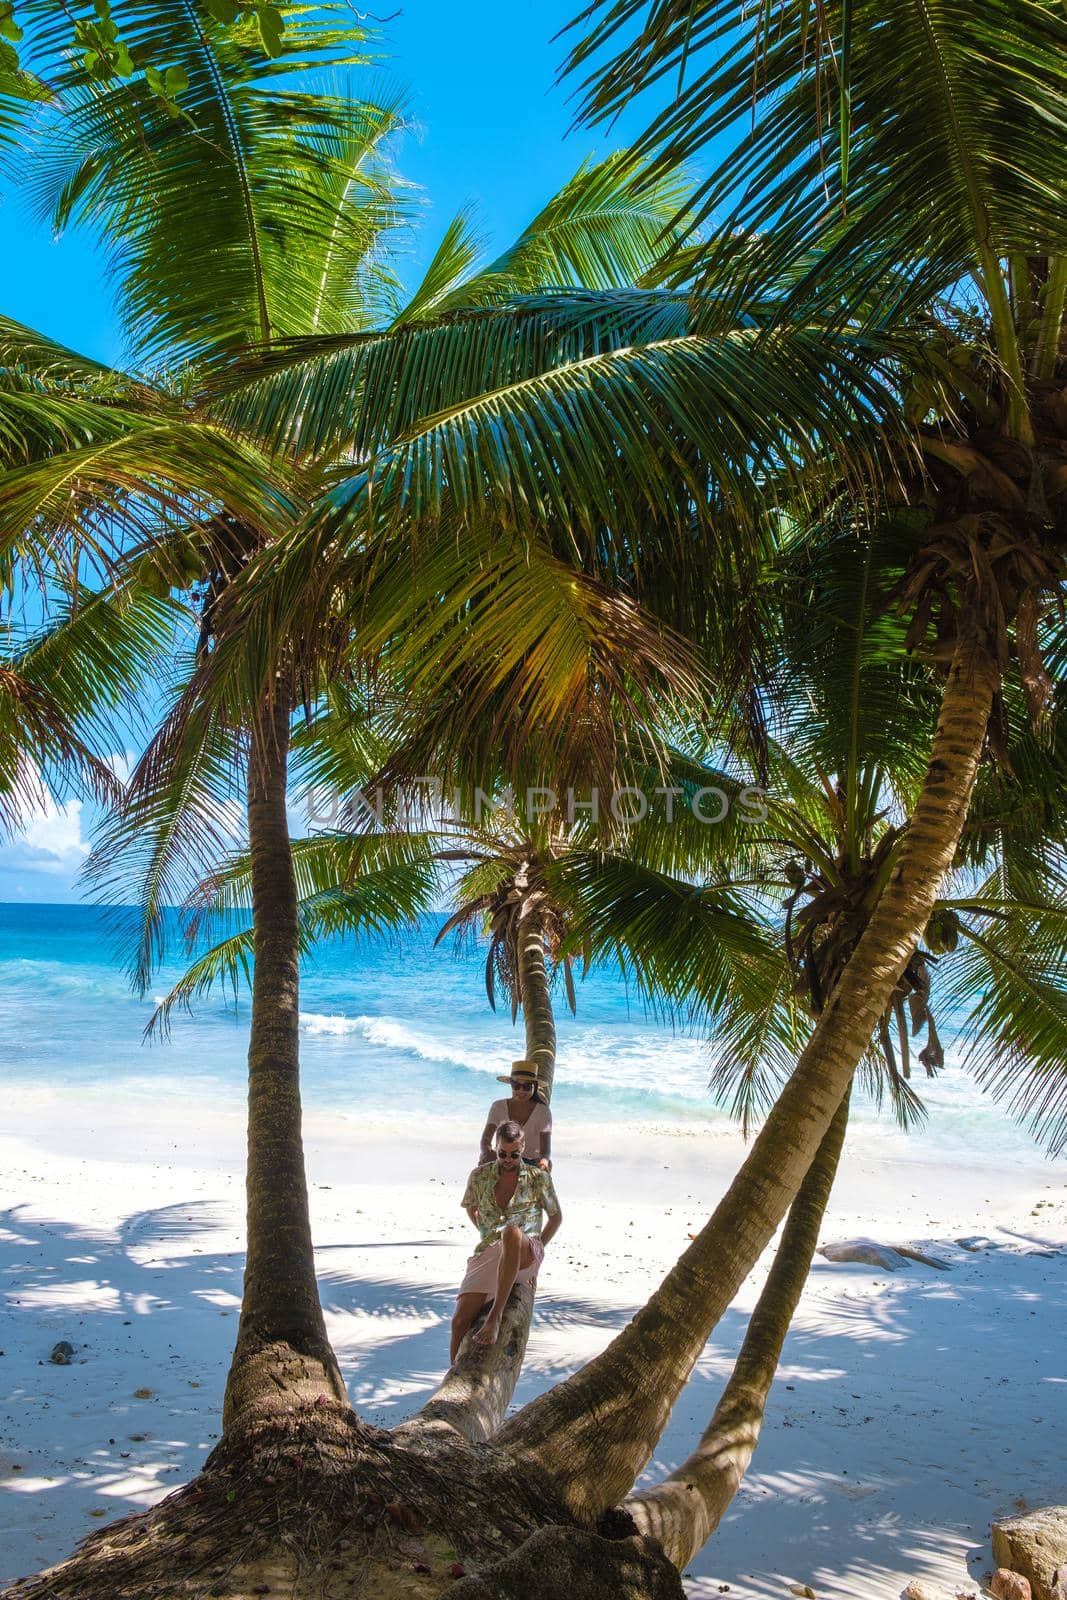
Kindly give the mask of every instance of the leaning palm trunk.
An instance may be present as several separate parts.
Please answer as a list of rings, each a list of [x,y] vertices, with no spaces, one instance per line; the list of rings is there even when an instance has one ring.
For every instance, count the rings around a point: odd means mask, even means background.
[[[268,1575],[301,1596],[322,1588],[321,1568],[304,1578],[294,1551],[355,1546],[351,1574],[369,1595],[410,1585],[410,1560],[387,1528],[424,1524],[436,1550],[460,1548],[479,1571],[450,1590],[461,1600],[540,1585],[540,1594],[584,1600],[682,1600],[679,1573],[653,1540],[594,1536],[590,1524],[631,1490],[709,1333],[800,1190],[895,981],[924,927],[959,836],[981,749],[997,674],[987,651],[965,642],[954,658],[924,789],[894,874],[805,1051],[731,1189],[704,1230],[628,1328],[582,1372],[525,1408],[487,1444],[470,1445],[456,1426],[440,1426],[416,1440],[361,1427],[336,1405],[309,1405],[294,1427],[299,1447],[273,1452],[270,1473],[259,1472],[253,1459],[214,1458],[198,1480],[151,1510],[120,1525],[20,1592],[21,1600],[83,1600],[87,1592],[186,1597],[203,1591],[182,1560],[193,1549],[207,1571],[226,1571],[231,1594],[261,1588],[268,1550],[280,1563]],[[287,1023],[278,1041],[256,1029],[253,1048],[255,1082],[276,1081],[285,1117],[264,1119],[254,1097],[248,1303],[227,1411],[230,1422],[272,1410],[266,1394],[275,1373],[282,1376],[286,1426],[301,1399],[340,1395],[318,1314],[299,1155],[295,1064],[296,968],[292,918],[276,948],[274,921],[265,922],[258,979],[286,1000]],[[284,838],[284,778],[277,752],[258,758],[255,791],[263,812],[252,847]],[[284,850],[283,865],[262,861],[262,909],[285,909],[290,891],[266,894],[279,870],[290,881]],[[285,1306],[275,1305],[270,1279],[274,1224],[288,1231],[276,1264],[287,1276]],[[273,1141],[294,1182],[281,1194],[271,1161]],[[251,1550],[242,1529],[277,1529]],[[332,1452],[319,1448],[327,1435],[344,1447]],[[294,1315],[294,1284],[303,1300]]]
[[[901,972],[924,930],[942,881],[952,861],[967,812],[999,676],[996,663],[972,622],[956,647],[943,698],[927,774],[896,868],[796,1067],[740,1171],[712,1217],[643,1309],[600,1356],[564,1383],[535,1400],[501,1430],[497,1440],[510,1454],[549,1473],[578,1521],[592,1522],[628,1491],[649,1458],[705,1342],[790,1207],[837,1110]]]
[[[516,1285],[509,1296],[497,1341],[488,1351],[474,1342],[481,1318],[466,1337],[455,1361],[434,1393],[417,1414],[395,1430],[398,1437],[422,1437],[447,1427],[473,1443],[490,1441],[501,1425],[519,1377],[529,1334],[535,1293],[529,1285]]]
[[[520,916],[516,939],[517,944],[519,997],[524,1017],[526,1058],[537,1064],[539,1075],[539,1090],[546,1100],[550,1100],[553,1086],[556,1055],[556,1032],[546,964],[545,932],[539,895],[528,902]]]
[[[740,1486],[758,1442],[766,1406],[786,1336],[809,1273],[825,1211],[838,1166],[848,1119],[848,1098],[846,1094],[792,1205],[769,1276],[754,1308],[734,1369],[696,1450],[676,1471],[647,1491],[630,1496],[624,1503],[639,1531],[656,1539],[674,1565],[683,1571],[718,1525]]]
[[[328,1341],[317,1288],[302,1145],[299,1070],[299,947],[297,901],[286,812],[286,783],[289,707],[280,691],[272,702],[264,702],[249,762],[248,816],[255,951],[248,1064],[247,1257],[239,1333],[226,1388],[223,1421],[225,1435],[325,1396],[347,1408],[346,1390]]]

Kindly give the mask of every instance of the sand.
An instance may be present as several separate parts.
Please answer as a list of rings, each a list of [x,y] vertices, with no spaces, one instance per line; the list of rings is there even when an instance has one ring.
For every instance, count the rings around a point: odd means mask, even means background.
[[[891,1600],[913,1576],[938,1584],[946,1596],[976,1593],[990,1568],[989,1521],[1029,1506],[1067,1501],[1067,1165],[1030,1161],[959,1163],[901,1151],[900,1142],[863,1128],[850,1140],[822,1240],[861,1238],[928,1248],[950,1264],[944,1272],[913,1262],[897,1273],[818,1259],[786,1348],[754,1465],[722,1528],[694,1562],[685,1584],[694,1600],[728,1592],[736,1600],[788,1596],[790,1584],[809,1584],[819,1596]],[[0,1149],[0,1579],[11,1579],[61,1558],[86,1531],[156,1500],[192,1474],[213,1445],[241,1290],[242,1126],[237,1111],[213,1112],[206,1128],[181,1101],[109,1103],[105,1093],[67,1100],[44,1092],[7,1093]],[[388,1426],[415,1408],[443,1374],[452,1297],[472,1235],[457,1204],[472,1150],[456,1131],[315,1117],[305,1129],[320,1277],[328,1324],[355,1405],[370,1421]],[[566,1221],[546,1260],[518,1405],[566,1375],[605,1345],[652,1289],[714,1204],[744,1152],[739,1134],[649,1127],[623,1136],[571,1128],[556,1136],[556,1176]],[[709,1416],[767,1263],[761,1264],[712,1338],[648,1470],[653,1478],[682,1460]],[[76,1347],[71,1366],[54,1366],[47,1358],[59,1339]],[[969,1252],[953,1241],[982,1234],[996,1247]]]

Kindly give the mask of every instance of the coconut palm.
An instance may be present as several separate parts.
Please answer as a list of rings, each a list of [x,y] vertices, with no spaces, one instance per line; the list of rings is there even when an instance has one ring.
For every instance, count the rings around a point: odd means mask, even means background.
[[[1062,578],[1063,421],[1052,398],[1061,353],[1067,244],[1062,211],[1050,198],[1062,185],[1062,146],[1050,151],[1047,132],[1067,120],[1062,74],[1063,17],[1048,4],[995,5],[967,18],[950,0],[884,9],[846,4],[821,8],[813,40],[806,39],[802,8],[786,7],[771,35],[727,0],[659,0],[650,7],[623,0],[588,8],[593,25],[571,54],[571,69],[583,70],[611,40],[617,51],[608,65],[600,59],[585,80],[585,111],[594,118],[612,114],[629,96],[674,67],[693,70],[676,100],[657,117],[645,137],[667,159],[690,157],[747,112],[732,69],[747,52],[758,59],[758,117],[705,184],[695,215],[726,206],[721,238],[686,252],[685,269],[722,281],[726,239],[759,283],[768,272],[791,282],[783,314],[806,316],[818,307],[869,327],[919,316],[939,378],[902,377],[916,470],[902,463],[903,504],[889,515],[910,548],[896,598],[911,620],[909,643],[945,668],[945,736],[971,742],[946,787],[937,766],[945,846],[929,859],[948,866],[950,833],[962,820],[983,747],[1003,745],[1000,708],[1006,667],[1014,659],[1031,714],[1039,719],[1051,689],[1041,650],[1041,617]],[[828,97],[838,106],[834,161],[823,138]],[[929,907],[914,902],[913,947]],[[729,35],[730,47],[719,61],[702,52]]]
[[[769,485],[781,493],[805,468],[837,475],[864,412],[885,402],[853,333],[826,334],[827,315],[770,330],[748,309],[662,293],[595,307],[543,305],[477,311],[436,329],[351,340],[314,356],[316,374],[348,364],[306,425],[317,439],[333,427],[357,457],[307,530],[226,586],[241,599],[211,623],[242,621],[251,684],[261,686],[312,600],[320,662],[346,585],[368,601],[366,645],[390,644],[389,666],[447,694],[472,676],[476,693],[439,706],[434,735],[469,732],[476,708],[504,699],[501,727],[564,727],[573,678],[562,673],[551,687],[536,668],[559,652],[566,631],[545,628],[561,609],[568,623],[616,642],[633,637],[634,616],[603,580],[645,572],[648,544],[634,539],[635,522],[659,535],[663,589],[689,568],[738,578],[764,524],[751,509]],[[635,1552],[592,1547],[579,1531],[630,1488],[713,1324],[796,1195],[933,906],[938,885],[954,854],[985,732],[993,675],[981,644],[964,629],[929,770],[892,874],[786,1086],[730,1193],[651,1303],[600,1359],[496,1432],[492,1452],[474,1457],[449,1438],[447,1514],[443,1486],[398,1441],[387,1461],[435,1526],[454,1526],[457,1489],[491,1498],[516,1539],[549,1522],[572,1524],[567,1536],[540,1535],[561,1562],[579,1556],[588,1593],[599,1561],[616,1579]],[[256,954],[260,1004],[295,1025],[295,892],[252,847],[264,876],[258,915],[286,908],[277,941]],[[277,695],[263,706],[251,802],[264,844],[285,855],[279,774],[290,709]],[[133,1528],[101,1555],[114,1577],[145,1557],[138,1539],[158,1537],[156,1557],[170,1564],[172,1540],[201,1516],[193,1495]],[[316,1411],[334,1415],[333,1441],[369,1484],[381,1484],[382,1446],[328,1404],[305,1414],[309,1451],[330,1438]],[[396,601],[410,574],[381,565],[399,547],[415,555],[426,585],[411,611]],[[272,381],[309,395],[299,356],[285,353]],[[290,1394],[335,1394],[323,1357],[318,1391],[306,1366]],[[203,714],[221,760],[232,721],[215,709]],[[315,1515],[331,1517],[328,1473],[317,1456]],[[537,627],[514,631],[535,583],[544,604]],[[294,436],[293,409],[276,390],[271,401],[281,436]],[[416,396],[400,381],[419,352],[428,388]],[[594,710],[607,664],[601,653],[583,704]],[[258,630],[252,610],[270,580],[273,602]],[[471,668],[473,642],[486,639],[502,649],[493,666],[491,649]],[[521,1465],[521,1485],[504,1471],[508,1461]],[[345,1518],[351,1519],[350,1478],[345,1473]],[[450,350],[454,359],[434,366],[434,352]],[[424,397],[438,382],[436,415]],[[686,605],[695,613],[694,585],[685,584]],[[501,354],[502,329],[518,335]],[[284,1125],[296,1121],[291,1094]]]
[[[594,1404],[603,1424],[605,1394],[634,1393],[665,1344],[662,1318],[672,1319],[676,1360],[684,1284],[713,1254],[721,1269],[706,1287],[705,1316],[693,1320],[691,1349],[696,1350],[737,1286],[742,1256],[765,1243],[813,1159],[929,919],[961,837],[1004,673],[1014,650],[1030,707],[1038,712],[1049,688],[1037,647],[1043,603],[1060,581],[1056,507],[1063,491],[1055,413],[1048,410],[1048,376],[1059,359],[1064,218],[1050,197],[1062,187],[1062,143],[1050,154],[1046,129],[1063,125],[1062,17],[1045,5],[986,7],[976,19],[948,5],[869,11],[850,5],[826,14],[847,24],[842,162],[834,172],[819,157],[815,127],[827,76],[808,70],[802,29],[776,28],[761,55],[761,72],[771,91],[754,131],[718,177],[741,191],[733,223],[767,219],[767,237],[741,252],[745,271],[796,278],[787,306],[794,317],[813,305],[846,317],[856,305],[874,325],[901,303],[911,312],[972,274],[985,300],[994,359],[968,355],[951,339],[957,373],[921,397],[923,422],[914,437],[929,471],[912,487],[912,557],[899,594],[914,616],[912,639],[948,668],[930,760],[892,871],[748,1160],[647,1324],[640,1315],[610,1352],[503,1430],[506,1448],[561,1469],[578,1436],[565,1422]],[[604,96],[646,81],[736,21],[736,7],[653,5],[648,30],[602,81]],[[706,114],[690,117],[691,102],[665,112],[657,134],[678,117],[671,153],[694,146],[741,111],[742,93],[728,73],[735,51],[722,71],[713,66],[696,81]],[[635,1460],[621,1415],[602,1429],[604,1485],[623,1482]],[[1025,324],[1026,301],[1003,271],[1005,258],[1035,258],[1043,290],[1041,314]],[[639,10],[627,3],[603,12],[609,32]],[[824,180],[840,209],[825,221]],[[575,1483],[573,1505],[587,1505],[584,1485]]]
[[[775,892],[785,916],[783,979],[766,989],[760,1010],[734,1005],[719,1022],[713,1079],[744,1114],[772,1108],[753,1152],[787,1150],[797,1077],[813,1061],[823,1019],[879,910],[879,889],[907,851],[907,822],[926,779],[919,740],[938,687],[929,667],[906,658],[906,620],[886,612],[885,595],[895,591],[907,554],[885,537],[858,539],[856,527],[790,554],[785,573],[793,589],[784,630],[787,721],[782,744],[772,748],[767,820],[751,829],[751,848],[765,859],[753,878],[761,897]],[[921,1108],[910,1079],[908,1033],[929,1030],[920,1062],[932,1074],[942,1059],[935,1017],[965,1011],[965,1053],[994,1090],[1004,1089],[1055,1149],[1064,1135],[1065,969],[1061,783],[1057,758],[1028,735],[1020,693],[1011,720],[1027,787],[1001,775],[994,795],[984,774],[964,836],[964,851],[887,995],[861,1059],[908,1117]],[[798,1195],[732,1378],[695,1454],[665,1484],[627,1500],[639,1528],[654,1534],[682,1567],[722,1516],[751,1456],[782,1340],[806,1274],[844,1129],[845,1112],[839,1107]],[[537,1401],[503,1431],[509,1450],[559,1449],[560,1429],[589,1402],[601,1407],[659,1357],[668,1362],[660,1317],[678,1330],[689,1274],[698,1274],[706,1295],[719,1294],[723,1219],[745,1224],[736,1196],[759,1169],[751,1156],[712,1223],[649,1305],[603,1358],[549,1397]],[[588,879],[575,934],[599,951],[628,936],[638,914],[647,929],[651,906],[602,868]],[[657,911],[666,930],[677,915],[676,896],[663,891]],[[598,1430],[602,1471],[611,1471],[611,1424]],[[795,1069],[797,1045],[812,1025],[798,1027],[797,1007],[816,1021]],[[632,1463],[620,1419],[619,1480]],[[1018,802],[1034,792],[1044,798],[1037,817]],[[706,1325],[695,1322],[690,1349],[695,1349]]]
[[[660,233],[680,201],[678,182],[643,189],[640,172],[624,157],[582,169],[505,254],[479,270],[469,223],[453,223],[415,294],[404,301],[382,245],[410,213],[407,196],[379,152],[403,119],[396,97],[375,105],[345,95],[303,92],[293,72],[363,53],[364,36],[340,8],[290,22],[271,61],[241,26],[184,5],[114,7],[111,15],[136,65],[166,60],[177,71],[179,116],[145,77],[97,79],[66,54],[63,29],[39,7],[31,57],[48,67],[57,98],[48,108],[33,185],[58,226],[78,220],[97,228],[116,255],[122,311],[140,361],[180,363],[181,401],[187,409],[207,375],[240,354],[293,336],[351,337],[367,326],[407,322],[466,298],[479,305],[559,279],[595,287],[618,285],[656,258]],[[248,828],[255,873],[264,879],[253,900],[264,946],[254,964],[250,1091],[251,1141],[249,1278],[228,1419],[241,1412],[239,1373],[248,1372],[248,1393],[273,1395],[277,1384],[260,1372],[260,1351],[276,1352],[295,1338],[294,1394],[305,1381],[343,1397],[318,1310],[299,1145],[295,972],[300,936],[284,806],[289,723],[294,702],[312,693],[296,662],[286,657],[239,716],[182,696],[135,773],[121,820],[97,857],[98,882],[106,895],[139,876],[141,901],[130,958],[141,983],[163,949],[166,903],[177,898],[189,862],[215,859],[233,824],[229,802],[236,775],[247,767]],[[271,537],[260,521],[211,515],[178,531],[187,560],[180,587],[195,581],[201,612],[200,666],[219,644],[220,606],[234,575]],[[330,464],[301,442],[288,448],[280,469],[291,497],[272,532],[283,533],[288,512],[318,488]],[[25,523],[47,518],[74,463],[55,452],[33,474],[16,508]],[[574,671],[588,654],[589,624],[568,639]],[[281,1258],[298,1239],[303,1255]],[[229,420],[217,409],[210,427]]]
[[[314,1282],[299,1143],[299,1099],[295,1069],[296,961],[300,932],[284,810],[285,754],[298,673],[282,661],[282,686],[260,696],[251,723],[186,696],[136,774],[122,837],[135,834],[146,872],[138,960],[143,968],[158,950],[159,911],[180,876],[183,844],[199,851],[226,826],[225,788],[249,753],[248,807],[255,944],[250,1082],[249,1264],[241,1335],[225,1415],[231,1444],[241,1422],[273,1428],[272,1410],[279,1393],[290,1424],[310,1394],[327,1402],[317,1418],[321,1434],[349,1425],[335,1363],[325,1342]],[[168,260],[168,296],[152,311],[146,290],[153,251],[164,247],[163,209],[152,210],[139,228],[138,196],[159,193],[154,169],[138,182],[136,165],[142,145],[174,181],[165,191],[180,202],[186,154],[153,99],[140,106],[152,138],[133,137],[123,119],[122,93],[72,86],[75,172],[57,199],[61,218],[74,206],[90,210],[121,238],[128,258],[130,314],[146,352],[163,350],[168,315],[172,347],[189,358],[214,363],[257,335],[264,343],[280,323],[264,290],[280,295],[282,218],[264,181],[278,155],[276,142],[253,160],[264,108],[247,57],[238,51],[232,105],[213,81],[232,53],[232,40],[213,50],[201,27],[188,53],[198,118],[215,121],[224,161],[239,168],[237,201],[197,215],[208,254],[218,239],[202,218],[237,229],[223,319],[212,348],[202,300],[188,309],[181,303],[189,268],[179,260]],[[496,560],[489,585],[496,628],[510,631],[512,677],[533,645],[544,652],[547,621],[556,676],[544,684],[526,668],[525,708],[573,707],[572,685],[581,684],[591,646],[596,653],[588,707],[594,712],[611,686],[612,650],[626,652],[626,675],[615,669],[615,681],[633,700],[659,644],[630,601],[594,581],[568,575],[557,554],[541,554],[541,592],[530,592],[530,560],[520,565],[511,551],[512,610],[501,608],[502,563]],[[205,581],[201,644],[219,652],[226,592],[249,552],[264,542],[262,531],[238,517],[215,518],[180,532],[179,547]],[[338,174],[319,150],[320,163],[306,159],[294,184],[301,190],[304,247],[336,245],[336,230],[325,227],[323,194]],[[71,465],[55,454],[42,462],[24,490],[24,518],[62,520],[51,499]],[[602,171],[585,180],[596,194],[590,225],[602,236],[623,217],[627,273],[632,265],[634,204],[605,207]],[[574,260],[576,224],[573,190],[545,225],[565,240],[566,259]],[[528,288],[539,253],[526,238],[513,253],[517,282]],[[287,484],[293,498],[306,493],[307,450],[299,449]],[[507,274],[498,262],[473,299],[498,299]],[[646,239],[662,229],[663,203],[653,202],[654,226],[643,226]],[[172,30],[151,47],[177,51],[183,40]],[[631,184],[635,174],[612,164],[617,189]],[[490,1432],[503,1406],[498,1396],[484,1422]],[[597,275],[606,272],[603,242],[593,258]],[[356,268],[365,257],[366,231],[357,237]],[[735,366],[734,351],[724,342],[727,370]],[[469,622],[470,589],[459,597]],[[735,458],[743,461],[739,430],[735,430]],[[336,275],[349,293],[353,273]],[[242,283],[255,300],[242,302]],[[514,635],[517,616],[527,632]],[[175,253],[172,228],[165,247]]]

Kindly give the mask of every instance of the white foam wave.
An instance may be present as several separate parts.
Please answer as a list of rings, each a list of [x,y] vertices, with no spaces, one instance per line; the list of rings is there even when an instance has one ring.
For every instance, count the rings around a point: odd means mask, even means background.
[[[334,1014],[300,1013],[300,1026],[308,1036],[339,1037],[357,1036],[374,1045],[410,1054],[424,1060],[478,1070],[489,1065],[482,1057],[465,1051],[454,1042],[417,1031],[394,1019],[386,1017],[360,1016],[354,1018]]]
[[[618,1028],[581,1027],[560,1053],[560,1080],[583,1088],[680,1099],[707,1108],[708,1059],[700,1042],[641,1026]],[[433,1063],[459,1068],[495,1078],[521,1048],[521,1040],[501,1039],[496,1021],[487,1026],[483,1048],[472,1047],[456,1036],[415,1029],[395,1018],[314,1013],[300,1013],[301,1028],[308,1037],[360,1038],[373,1045]]]

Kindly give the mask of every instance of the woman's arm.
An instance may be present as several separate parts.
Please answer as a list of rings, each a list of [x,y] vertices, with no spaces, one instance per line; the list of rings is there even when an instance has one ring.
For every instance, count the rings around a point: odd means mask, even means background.
[[[542,1131],[540,1138],[540,1154],[539,1165],[543,1170],[551,1171],[551,1126]]]
[[[492,1145],[496,1124],[490,1119],[486,1124],[482,1133],[479,1151],[478,1164],[483,1165],[494,1159]]]

